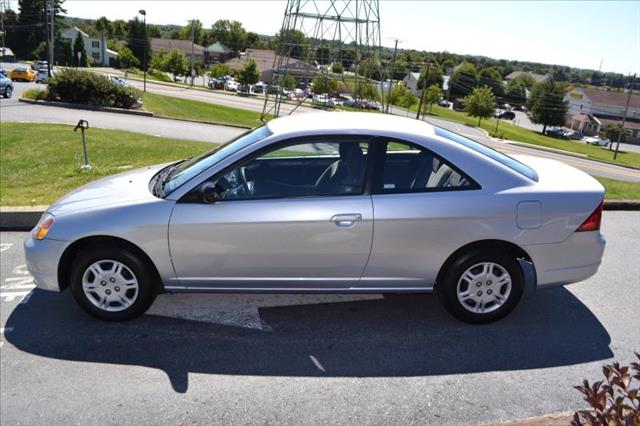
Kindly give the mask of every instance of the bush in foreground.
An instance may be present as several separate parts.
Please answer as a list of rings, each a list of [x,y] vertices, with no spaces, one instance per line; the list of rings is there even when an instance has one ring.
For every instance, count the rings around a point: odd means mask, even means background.
[[[603,373],[606,379],[591,384],[585,379],[582,385],[574,387],[584,395],[585,400],[591,406],[591,410],[585,410],[576,412],[571,423],[572,426],[592,425],[616,425],[633,426],[640,425],[640,387],[631,387],[634,379],[640,381],[640,363],[634,362],[629,366],[622,366],[618,363],[603,366]],[[635,355],[640,359],[640,353]]]
[[[132,107],[140,96],[138,91],[134,89],[122,86],[111,81],[106,77],[92,72],[69,69],[65,69],[54,75],[48,82],[48,92],[47,99],[65,102],[87,104],[97,106],[123,108],[127,109]]]

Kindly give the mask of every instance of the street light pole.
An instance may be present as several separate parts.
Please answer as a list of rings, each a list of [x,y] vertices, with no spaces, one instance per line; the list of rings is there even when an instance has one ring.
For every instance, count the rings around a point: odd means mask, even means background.
[[[146,85],[147,63],[147,51],[146,53],[147,37],[146,16],[146,12],[143,8],[138,12],[143,16],[144,24],[143,57],[143,70],[144,74],[143,81],[143,92],[146,92]]]
[[[388,91],[388,97],[387,102],[386,113],[389,114],[390,110],[390,101],[392,89],[393,79],[395,72],[395,64],[397,49],[398,44],[399,40],[395,38],[395,45],[392,60],[392,70]]]
[[[633,86],[635,80],[636,74],[634,74],[629,85],[629,89],[623,117],[620,131],[618,135],[616,146],[613,158],[615,160],[617,156],[619,150],[619,146],[621,142],[622,136],[624,132],[624,127],[626,120],[629,106],[632,94]]]

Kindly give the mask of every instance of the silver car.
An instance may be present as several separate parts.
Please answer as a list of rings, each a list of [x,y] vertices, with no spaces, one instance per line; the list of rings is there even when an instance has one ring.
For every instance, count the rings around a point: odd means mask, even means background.
[[[480,323],[497,320],[512,311],[524,294],[536,289],[582,281],[597,272],[606,242],[599,231],[604,191],[597,181],[575,168],[550,160],[531,157],[511,158],[456,134],[416,120],[378,114],[334,112],[305,114],[277,119],[199,157],[104,178],[77,189],[50,206],[25,242],[27,265],[39,288],[60,292],[69,286],[77,302],[89,313],[104,320],[127,320],[145,312],[159,292],[398,293],[436,292],[449,312],[465,322]]]

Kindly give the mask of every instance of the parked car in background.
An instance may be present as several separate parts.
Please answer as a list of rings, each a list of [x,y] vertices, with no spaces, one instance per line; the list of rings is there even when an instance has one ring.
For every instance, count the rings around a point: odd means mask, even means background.
[[[442,107],[447,108],[451,105],[450,104],[446,99],[440,99],[442,100],[438,101],[438,105]]]
[[[36,78],[37,72],[27,67],[23,66],[18,66],[10,72],[10,76],[11,80],[16,81],[33,82]]]
[[[549,136],[560,138],[564,138],[566,133],[564,129],[551,127],[546,130],[545,134]]]
[[[9,78],[6,70],[1,68],[0,69],[0,75],[4,76],[8,78]]]
[[[230,79],[229,79],[225,81],[224,86],[224,90],[231,91],[237,91],[239,87],[239,83],[234,80]]]
[[[503,111],[497,115],[497,118],[508,120],[514,120],[515,118],[515,113],[512,111]]]
[[[36,71],[38,71],[42,69],[47,69],[48,67],[48,62],[46,61],[41,60],[39,61],[35,61],[31,66],[32,69]]]
[[[263,82],[260,81],[258,82],[252,86],[252,91],[257,94],[261,94],[264,93],[267,87],[267,84]]]
[[[606,147],[610,144],[610,140],[609,139],[598,136],[591,136],[593,137],[588,137],[584,138],[585,143],[592,145],[594,145]]]
[[[117,76],[112,75],[108,75],[107,77],[109,80],[110,81],[121,86],[125,87],[129,87],[129,84],[123,79]]]
[[[573,140],[581,140],[584,138],[584,134],[580,132],[571,130],[569,130],[565,133],[564,137]]]
[[[0,95],[1,95],[5,98],[11,98],[13,92],[14,86],[12,80],[7,77],[4,75],[0,75]]]
[[[214,78],[210,78],[208,82],[208,87],[211,89],[219,90],[223,90],[224,88],[224,81],[220,79]]]
[[[509,315],[526,292],[583,281],[597,272],[606,243],[600,231],[604,189],[599,182],[582,171],[553,160],[525,156],[509,157],[467,138],[417,120],[388,115],[340,112],[296,115],[272,120],[201,156],[103,178],[75,190],[49,206],[24,243],[27,267],[39,288],[59,292],[69,287],[78,304],[87,312],[103,320],[122,321],[144,314],[159,292],[384,293],[427,293],[435,291],[449,312],[467,323],[487,323]]]

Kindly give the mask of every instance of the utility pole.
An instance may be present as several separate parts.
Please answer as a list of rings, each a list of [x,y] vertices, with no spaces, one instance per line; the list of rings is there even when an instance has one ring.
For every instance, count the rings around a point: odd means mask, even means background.
[[[2,0],[2,2],[0,10],[0,32],[1,40],[2,56],[6,55],[5,54],[5,39],[4,18],[4,14],[6,10],[5,4],[4,0]]]
[[[147,54],[146,49],[148,41],[147,35],[146,18],[146,10],[142,9],[138,12],[143,16],[144,22],[144,28],[143,51],[143,66],[144,70],[143,83],[143,92],[146,92],[146,85],[147,63]]]
[[[48,59],[50,52],[50,40],[49,19],[49,10],[50,12],[49,1],[51,0],[45,0],[44,9],[45,32],[46,54]],[[48,77],[50,77],[50,64],[48,61],[47,67]]]
[[[194,50],[195,28],[195,23],[193,19],[191,22],[192,29],[191,34],[191,69],[190,73],[191,77],[191,87],[193,87],[194,83],[195,74],[194,63]]]
[[[621,142],[622,136],[624,132],[624,127],[626,120],[633,89],[633,85],[635,80],[636,74],[634,74],[629,85],[629,89],[623,117],[620,131],[618,135],[616,146],[613,158],[615,160],[617,156],[619,150],[619,146]]]
[[[389,83],[388,94],[386,110],[386,113],[389,114],[390,110],[390,100],[393,83],[393,79],[395,72],[395,63],[399,39],[395,39],[395,43],[394,50],[392,58],[392,70],[391,77]]]
[[[427,64],[426,72],[425,72],[423,81],[421,94],[417,112],[416,119],[420,119],[420,116],[424,100],[427,84],[427,79],[429,74],[430,66],[430,61],[428,61]]]
[[[49,5],[50,17],[49,32],[48,37],[50,37],[49,47],[48,54],[48,62],[47,60],[48,68],[48,77],[51,78],[53,71],[54,57],[55,35],[54,27],[55,17],[55,5],[54,0],[51,0],[47,2]]]

